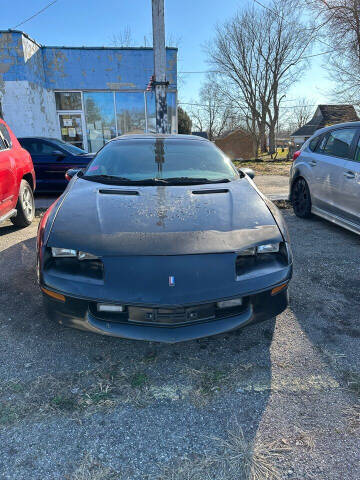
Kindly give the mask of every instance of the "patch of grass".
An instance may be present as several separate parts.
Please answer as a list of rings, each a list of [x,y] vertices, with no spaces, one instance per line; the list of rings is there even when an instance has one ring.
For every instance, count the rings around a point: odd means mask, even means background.
[[[208,395],[221,390],[222,384],[226,378],[226,374],[224,371],[216,370],[211,370],[207,372],[203,372],[200,378],[199,385],[200,390],[203,394]]]
[[[148,379],[146,374],[143,372],[137,372],[129,377],[129,381],[132,388],[139,388],[143,387],[147,383]]]
[[[229,479],[236,478],[236,475],[242,479],[247,480],[280,480],[281,476],[275,464],[278,459],[292,449],[281,441],[267,442],[265,443],[255,439],[253,443],[247,441],[240,426],[234,430],[229,432],[227,439],[218,438],[217,441],[222,450],[221,454],[217,456],[218,462],[223,462],[224,479]]]
[[[18,382],[14,382],[9,386],[9,390],[14,393],[22,393],[24,390],[24,385],[22,383]]]
[[[346,409],[344,413],[345,413],[345,417],[347,422],[347,429],[350,433],[354,433],[358,430],[360,429],[360,403],[357,404]]]
[[[77,409],[78,408],[78,404],[75,398],[58,395],[51,399],[50,404],[53,407],[60,410],[65,411],[71,412]]]
[[[110,468],[106,467],[100,462],[89,455],[86,455],[79,466],[72,474],[67,480],[120,480],[124,478],[120,473]]]
[[[139,407],[143,407],[155,400],[148,387],[148,377],[145,372],[133,371],[125,372],[121,364],[105,362],[95,369],[57,376],[42,376],[30,382],[18,382],[12,381],[0,386],[0,426],[16,422],[28,416],[38,417],[54,412],[66,414],[83,411],[84,409],[111,408],[120,403],[127,403]],[[10,396],[11,402],[8,401]]]
[[[298,431],[295,436],[295,445],[302,447],[309,451],[313,451],[315,448],[315,439],[313,435],[309,432],[301,430],[298,430]]]
[[[236,426],[235,430],[229,431],[226,438],[212,438],[217,451],[215,454],[198,455],[193,458],[185,457],[175,465],[163,468],[160,474],[152,478],[158,480],[270,480],[280,480],[281,476],[276,466],[277,461],[286,453],[292,449],[281,442],[264,443],[258,440],[253,443],[247,440],[240,426]]]
[[[250,376],[250,372],[253,368],[253,364],[248,364],[244,365],[234,365],[232,369],[229,366],[225,367],[214,368],[210,367],[201,369],[189,368],[185,369],[185,373],[192,379],[194,384],[190,396],[196,405],[200,406],[207,403],[213,395],[226,388],[239,384],[239,380],[244,380]]]
[[[272,175],[289,176],[290,170],[293,161],[268,161],[264,160],[262,161],[248,161],[244,162],[236,161],[233,162],[237,168],[241,168],[241,167],[253,169],[256,175]]]
[[[356,393],[358,395],[360,395],[360,374],[356,372],[348,370],[343,372],[343,378],[347,385],[349,389]]]
[[[151,363],[156,362],[158,355],[156,351],[154,350],[150,350],[144,355],[143,360],[146,363]]]
[[[12,405],[10,405],[3,403],[5,404],[0,404],[0,425],[7,425],[12,423],[18,419],[19,413],[16,407]]]

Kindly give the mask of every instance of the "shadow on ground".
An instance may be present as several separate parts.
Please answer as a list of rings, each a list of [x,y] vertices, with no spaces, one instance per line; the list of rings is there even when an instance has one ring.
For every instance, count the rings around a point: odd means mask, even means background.
[[[45,316],[35,274],[35,237],[16,243],[0,252],[0,301],[1,351],[0,374],[2,384],[0,420],[0,454],[3,469],[8,469],[9,458],[14,466],[6,478],[60,478],[72,471],[87,451],[117,471],[123,471],[133,479],[156,473],[160,464],[170,464],[185,455],[201,459],[206,453],[213,454],[219,446],[213,437],[225,437],[226,431],[240,425],[251,456],[252,446],[270,394],[272,376],[270,350],[275,324],[274,320],[220,336],[174,345],[131,341],[67,329],[54,323]],[[19,233],[11,228],[2,232],[12,238]]]

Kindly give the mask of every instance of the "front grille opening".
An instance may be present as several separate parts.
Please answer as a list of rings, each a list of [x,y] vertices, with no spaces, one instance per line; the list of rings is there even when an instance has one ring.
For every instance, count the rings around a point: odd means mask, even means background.
[[[216,302],[212,303],[187,307],[171,308],[156,308],[146,307],[126,306],[125,312],[98,312],[96,303],[89,303],[89,310],[92,316],[101,321],[112,323],[129,323],[142,325],[165,326],[170,327],[216,320],[241,314],[248,308],[249,302],[249,298],[243,298],[243,305],[226,308],[218,308]]]

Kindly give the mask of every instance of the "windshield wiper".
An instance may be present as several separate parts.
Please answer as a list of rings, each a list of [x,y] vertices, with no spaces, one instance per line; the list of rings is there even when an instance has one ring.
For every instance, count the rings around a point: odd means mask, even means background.
[[[163,179],[161,178],[150,178],[135,180],[124,177],[120,177],[112,175],[101,174],[99,175],[83,175],[82,178],[86,180],[103,183],[125,185],[149,186],[168,185],[189,185],[206,184],[227,183],[231,181],[228,178],[220,179],[215,179],[187,177],[175,177]]]
[[[87,180],[101,183],[122,184],[127,184],[132,183],[132,180],[125,177],[120,177],[112,175],[98,174],[100,175],[83,175],[82,178],[83,179]]]
[[[206,184],[227,183],[231,181],[227,178],[213,179],[204,178],[184,177],[170,177],[163,180],[168,184],[175,185],[173,184],[180,185],[185,184],[183,185],[191,184],[189,185],[198,184]]]

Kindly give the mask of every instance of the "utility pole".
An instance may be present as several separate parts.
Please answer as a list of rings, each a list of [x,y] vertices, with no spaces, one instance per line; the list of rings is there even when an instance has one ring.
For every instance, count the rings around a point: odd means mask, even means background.
[[[152,12],[153,34],[154,67],[154,80],[153,85],[155,90],[156,108],[156,133],[167,133],[167,98],[166,98],[168,82],[166,80],[166,58],[165,35],[164,4],[164,0],[152,0]]]

